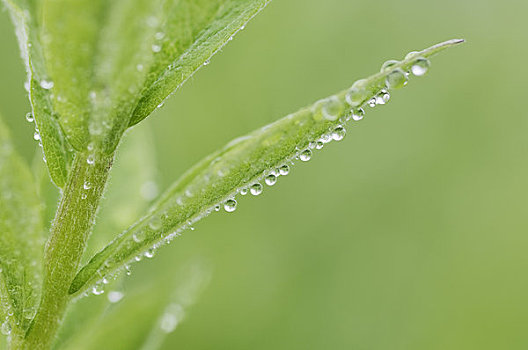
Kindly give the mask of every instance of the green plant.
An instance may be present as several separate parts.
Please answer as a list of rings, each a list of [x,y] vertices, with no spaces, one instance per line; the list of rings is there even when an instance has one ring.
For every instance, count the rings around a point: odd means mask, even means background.
[[[174,1],[126,0],[118,1],[4,0],[15,24],[28,75],[28,89],[32,110],[28,118],[36,123],[35,138],[41,141],[49,175],[61,192],[60,201],[47,240],[45,235],[40,202],[33,175],[15,153],[4,125],[0,123],[0,176],[2,209],[0,219],[1,292],[4,321],[2,328],[12,349],[47,349],[52,347],[68,307],[77,298],[91,292],[99,295],[103,286],[138,257],[153,255],[156,249],[179,235],[196,221],[216,210],[234,211],[237,203],[234,195],[249,193],[259,195],[264,184],[273,185],[279,176],[288,174],[291,161],[308,161],[313,152],[333,140],[340,140],[345,136],[347,123],[362,120],[365,105],[385,104],[390,97],[389,91],[407,85],[409,71],[420,77],[429,67],[429,57],[462,41],[451,40],[408,55],[402,61],[387,61],[380,72],[354,84],[351,88],[324,99],[234,141],[201,161],[176,181],[135,224],[117,236],[81,267],[81,263],[118,146],[126,130],[140,122],[161,105],[167,97],[181,86],[259,12],[268,4],[267,0],[197,0]],[[56,347],[76,349],[96,349],[117,320],[131,317],[137,312],[145,321],[157,319],[160,308],[164,309],[172,297],[154,289],[144,292],[152,298],[131,297],[125,302],[138,304],[135,298],[143,301],[143,308],[129,309],[123,304],[105,317],[97,329],[100,335],[88,340],[81,336]],[[155,332],[147,336],[138,331],[130,333],[146,339],[144,348],[155,348],[163,337]],[[138,342],[131,335],[129,346],[121,339],[113,346],[106,343],[107,348],[132,348]],[[101,314],[106,306],[102,301],[99,308],[90,307],[84,314]]]

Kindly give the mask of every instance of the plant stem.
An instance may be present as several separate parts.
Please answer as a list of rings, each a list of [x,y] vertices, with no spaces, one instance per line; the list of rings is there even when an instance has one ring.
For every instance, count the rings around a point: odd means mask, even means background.
[[[40,306],[32,325],[28,331],[23,345],[17,349],[46,350],[51,348],[59,327],[71,298],[68,292],[70,285],[78,270],[81,258],[84,251],[89,234],[94,222],[97,209],[107,181],[114,155],[92,154],[81,152],[76,155],[56,213],[45,249],[45,258],[44,279]]]

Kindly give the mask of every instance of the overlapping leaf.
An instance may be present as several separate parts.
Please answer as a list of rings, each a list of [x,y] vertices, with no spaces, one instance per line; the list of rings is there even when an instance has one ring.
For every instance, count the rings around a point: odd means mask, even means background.
[[[34,180],[27,166],[16,153],[10,141],[8,132],[4,124],[0,120],[0,291],[1,303],[8,322],[4,326],[20,332],[25,329],[36,311],[41,281],[41,260],[43,243],[41,213],[41,206],[37,193]]]
[[[355,83],[351,88],[316,103],[248,135],[235,140],[222,149],[203,160],[185,174],[167,192],[156,204],[147,215],[115,239],[104,249],[94,256],[91,260],[77,275],[70,289],[70,293],[80,293],[88,288],[100,278],[114,273],[128,264],[137,256],[144,254],[151,255],[153,249],[171,240],[196,221],[223,205],[227,211],[233,211],[236,205],[234,197],[237,193],[250,191],[256,194],[261,191],[260,180],[273,185],[277,177],[288,172],[288,163],[298,156],[302,160],[309,160],[314,148],[319,148],[331,140],[341,140],[346,131],[344,126],[348,119],[361,119],[362,105],[380,99],[385,104],[387,84],[392,87],[403,86],[407,80],[406,72],[412,70],[418,75],[425,73],[428,63],[425,58],[462,41],[453,40],[432,47],[420,52],[410,53],[402,62],[391,62],[379,73]]]

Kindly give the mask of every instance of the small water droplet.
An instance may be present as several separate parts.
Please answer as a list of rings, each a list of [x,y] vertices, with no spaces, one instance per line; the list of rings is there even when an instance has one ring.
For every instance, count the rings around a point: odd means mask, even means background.
[[[310,149],[306,149],[300,153],[299,157],[301,161],[306,162],[310,160],[312,155],[312,151]]]
[[[41,139],[40,135],[38,131],[35,131],[33,137],[35,141],[40,141]]]
[[[142,242],[145,237],[145,232],[143,231],[138,231],[140,232],[135,232],[132,236],[132,240],[133,238],[134,242],[138,243]]]
[[[127,265],[125,265],[124,268],[127,276],[130,276],[132,272],[131,271],[129,266]]]
[[[250,189],[250,193],[255,196],[256,196],[260,195],[263,191],[263,186],[259,183],[255,183],[251,185]]]
[[[249,189],[245,187],[241,189],[240,190],[240,194],[244,196],[248,194]]]
[[[345,137],[346,133],[346,129],[342,126],[340,125],[335,128],[332,133],[332,138],[337,141],[339,141],[343,139]]]
[[[236,210],[237,204],[236,200],[234,199],[228,199],[224,204],[224,210],[227,212],[233,212]]]
[[[359,121],[363,119],[365,114],[363,107],[358,109],[354,110],[352,115],[352,119],[355,121]]]
[[[316,149],[319,150],[323,148],[324,147],[324,143],[321,141],[317,141],[316,144]]]
[[[137,64],[136,67],[137,71],[142,72],[144,68],[145,67],[141,64]]]
[[[161,45],[157,44],[153,44],[151,47],[152,51],[155,53],[157,53],[161,51]]]
[[[158,40],[160,40],[164,38],[165,37],[165,33],[163,32],[157,32],[155,35],[155,39]]]
[[[396,69],[387,75],[386,79],[386,83],[389,88],[396,89],[404,87],[407,83],[408,79],[404,71],[400,69]]]
[[[220,205],[216,205],[214,208],[214,209],[216,212],[220,211],[221,208]]]
[[[271,174],[267,176],[266,176],[264,180],[266,184],[266,185],[271,186],[275,185],[277,181],[277,177],[275,175]]]
[[[153,258],[155,255],[155,249],[152,248],[148,250],[144,253],[145,257],[149,258]]]
[[[30,112],[28,112],[25,117],[27,122],[34,122],[34,117],[32,113]]]
[[[390,99],[390,95],[388,91],[384,89],[382,89],[376,96],[376,104],[379,105],[383,105],[387,103]]]
[[[83,185],[83,187],[86,191],[87,190],[91,189],[92,186],[90,182],[89,181],[85,181]]]
[[[162,226],[162,221],[159,217],[155,217],[151,219],[149,223],[149,228],[155,231],[159,230]]]
[[[383,71],[387,70],[392,67],[399,63],[399,61],[395,60],[389,60],[385,62],[384,62],[381,67],[380,72],[385,72]]]
[[[125,295],[121,292],[117,291],[110,291],[107,297],[110,303],[116,303],[120,301],[124,296]]]
[[[371,108],[372,106],[372,108],[376,106],[376,98],[374,97],[370,99],[367,103]]]
[[[416,59],[411,68],[411,72],[416,76],[422,76],[426,74],[430,66],[430,62],[427,58],[420,57]]]
[[[92,165],[95,163],[95,156],[93,155],[89,155],[87,158],[87,164]]]
[[[202,64],[205,66],[209,65],[210,64],[210,60],[208,59]]]
[[[87,194],[85,193],[84,192],[81,196],[81,200],[82,198],[83,200],[87,198]]]
[[[279,168],[279,173],[284,176],[289,174],[290,170],[289,166],[285,164],[283,165]],[[317,143],[316,146],[317,148]]]
[[[53,81],[43,80],[40,82],[40,86],[44,89],[48,90],[52,88],[53,88],[54,84]]]
[[[100,286],[99,285],[95,285],[92,289],[92,294],[98,296],[96,295],[100,295],[104,293],[104,289]]]

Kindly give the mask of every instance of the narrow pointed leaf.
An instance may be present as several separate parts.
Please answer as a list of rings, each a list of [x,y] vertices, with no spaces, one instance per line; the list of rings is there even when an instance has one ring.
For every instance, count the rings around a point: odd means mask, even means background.
[[[4,124],[0,120],[0,293],[1,303],[10,325],[13,330],[18,329],[19,332],[25,329],[36,311],[41,281],[41,258],[43,243],[41,213],[41,206],[35,186],[35,182],[27,166],[16,153],[10,141],[8,132]]]
[[[149,254],[150,250],[170,241],[195,222],[213,211],[216,206],[225,205],[226,211],[233,211],[236,206],[235,195],[242,191],[246,193],[249,186],[254,194],[261,191],[261,181],[272,185],[281,173],[286,175],[289,164],[298,157],[302,161],[309,160],[313,152],[329,141],[342,139],[346,131],[344,126],[350,118],[356,120],[362,118],[361,107],[378,99],[385,99],[387,86],[404,86],[407,80],[405,72],[412,70],[419,76],[427,69],[428,64],[427,57],[463,41],[453,40],[436,45],[423,51],[409,54],[407,58],[368,78],[358,81],[349,89],[329,97],[247,135],[233,141],[222,149],[203,160],[185,174],[165,194],[154,206],[147,215],[116,238],[104,249],[94,256],[88,264],[78,273],[71,286],[70,293],[78,293],[85,290],[103,276],[114,273],[133,261],[134,257],[143,254]]]

